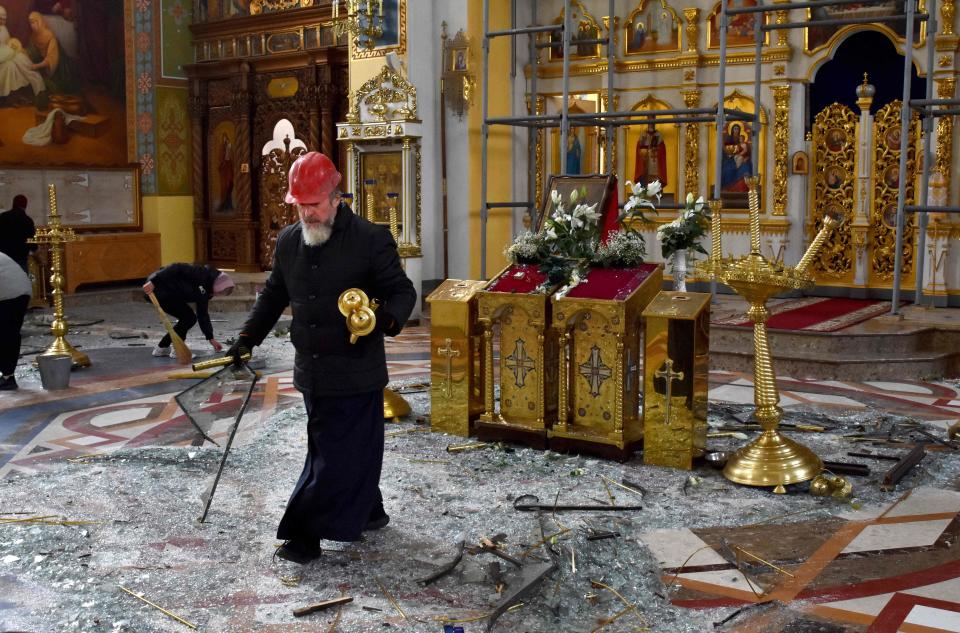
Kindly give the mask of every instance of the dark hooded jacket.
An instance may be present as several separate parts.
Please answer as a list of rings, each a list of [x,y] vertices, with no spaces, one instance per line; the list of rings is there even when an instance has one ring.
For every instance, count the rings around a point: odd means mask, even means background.
[[[208,311],[208,304],[213,295],[213,284],[221,271],[210,265],[194,265],[183,263],[175,263],[167,266],[151,274],[147,279],[154,284],[156,296],[161,303],[167,300],[196,304],[197,323],[208,341],[213,338],[213,332]]]
[[[417,297],[416,290],[401,266],[396,243],[386,227],[374,224],[354,214],[344,203],[338,207],[330,238],[320,246],[308,246],[303,242],[300,222],[284,228],[277,238],[272,271],[242,330],[242,335],[255,345],[260,345],[288,304],[292,310],[291,338],[296,351],[294,380],[296,388],[315,396],[351,395],[383,389],[388,381],[383,335],[394,336],[399,333],[412,311]],[[381,302],[376,311],[377,329],[369,335],[360,337],[354,345],[349,342],[350,334],[337,304],[340,293],[350,288],[360,288],[371,298]]]

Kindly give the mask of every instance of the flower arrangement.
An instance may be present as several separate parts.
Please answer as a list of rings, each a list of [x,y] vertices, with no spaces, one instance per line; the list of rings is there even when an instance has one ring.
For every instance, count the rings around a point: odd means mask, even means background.
[[[676,252],[682,250],[694,250],[704,254],[708,253],[700,244],[699,240],[705,235],[709,225],[710,215],[706,211],[706,205],[702,196],[695,200],[692,192],[686,196],[685,206],[678,217],[669,223],[658,227],[657,236],[661,244],[664,259],[668,259]]]
[[[645,241],[642,234],[632,229],[617,230],[610,234],[605,243],[601,244],[593,258],[592,263],[606,267],[627,267],[639,265],[643,262],[646,255]]]

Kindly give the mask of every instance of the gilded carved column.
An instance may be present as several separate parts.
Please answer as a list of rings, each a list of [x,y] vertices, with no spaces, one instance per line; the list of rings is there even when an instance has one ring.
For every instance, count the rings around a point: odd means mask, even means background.
[[[700,125],[688,122],[685,126],[684,169],[684,194],[692,193],[695,197],[700,195],[699,182],[699,172],[700,166],[699,153]],[[702,91],[698,89],[681,90],[687,108],[698,108]]]
[[[940,5],[941,21],[941,29],[940,34],[946,36],[950,36],[954,35],[954,27],[955,5],[954,0],[942,0]]]
[[[789,84],[772,86],[775,104],[774,127],[774,139],[773,216],[786,216],[787,196],[787,178],[789,138],[789,108],[791,86]]]
[[[692,52],[697,50],[698,40],[698,20],[700,8],[691,7],[683,10],[686,21],[687,52]]]
[[[777,36],[777,47],[785,47],[789,46],[788,37],[788,30],[784,29],[776,30]],[[788,10],[780,10],[776,12],[775,21],[776,24],[784,24],[788,22]],[[781,4],[789,2],[791,0],[774,0],[774,4]]]
[[[934,163],[936,168],[946,179],[946,199],[949,203],[952,199],[951,184],[953,179],[950,177],[952,161],[953,129],[953,117],[946,116],[937,118],[937,145]],[[956,85],[956,77],[945,77],[937,80],[937,96],[941,99],[953,99]]]

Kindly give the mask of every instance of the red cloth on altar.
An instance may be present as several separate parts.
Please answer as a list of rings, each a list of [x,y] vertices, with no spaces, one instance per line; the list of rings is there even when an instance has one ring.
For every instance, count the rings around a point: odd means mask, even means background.
[[[499,292],[528,294],[532,292],[546,280],[546,275],[539,272],[539,266],[535,264],[513,264],[505,270],[489,284],[486,290],[490,292]]]
[[[636,267],[624,268],[591,268],[585,280],[580,283],[569,291],[566,296],[572,298],[611,300],[623,301],[646,280],[657,268],[657,264],[642,264]]]

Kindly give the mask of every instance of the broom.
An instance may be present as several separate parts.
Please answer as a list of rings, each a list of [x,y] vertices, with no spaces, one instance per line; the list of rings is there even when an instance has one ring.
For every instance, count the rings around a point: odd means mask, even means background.
[[[154,294],[151,292],[147,294],[160,316],[163,325],[170,337],[175,351],[178,363],[189,365],[192,360],[192,353],[189,348],[175,331],[166,314],[161,307]]]

